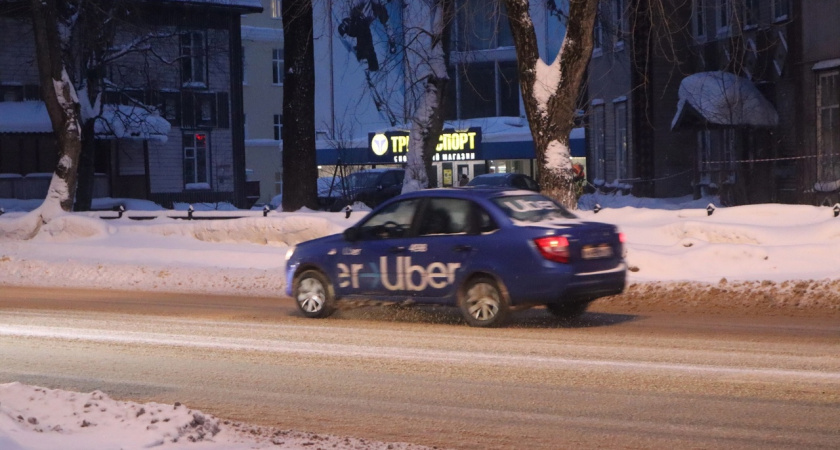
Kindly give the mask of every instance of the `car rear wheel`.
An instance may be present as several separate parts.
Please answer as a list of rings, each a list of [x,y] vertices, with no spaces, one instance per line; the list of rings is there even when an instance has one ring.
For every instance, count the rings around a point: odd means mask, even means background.
[[[502,325],[506,321],[510,310],[508,302],[493,279],[488,277],[473,278],[465,285],[462,293],[459,298],[458,306],[464,318],[469,325],[477,327],[493,327]]]
[[[588,301],[580,303],[552,303],[546,304],[546,308],[555,316],[562,319],[569,320],[578,318],[585,312],[589,305]]]
[[[321,272],[314,270],[307,270],[296,277],[294,283],[293,295],[299,309],[304,316],[311,318],[321,318],[329,316],[335,309],[335,301],[329,283],[326,278]]]

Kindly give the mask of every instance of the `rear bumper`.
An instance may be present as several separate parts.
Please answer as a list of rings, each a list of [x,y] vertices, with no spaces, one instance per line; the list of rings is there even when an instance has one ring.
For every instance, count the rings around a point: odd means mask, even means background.
[[[515,286],[510,286],[511,303],[515,305],[520,304],[538,304],[592,301],[598,298],[622,293],[625,289],[627,268],[626,263],[621,262],[613,267],[597,271],[580,273],[558,273],[554,271],[544,272],[528,277],[527,282],[520,279],[515,281]]]

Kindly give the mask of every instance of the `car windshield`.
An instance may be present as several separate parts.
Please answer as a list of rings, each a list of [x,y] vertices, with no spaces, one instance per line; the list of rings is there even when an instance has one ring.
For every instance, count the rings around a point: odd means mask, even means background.
[[[555,201],[542,195],[536,194],[530,195],[508,196],[494,198],[491,200],[511,218],[517,221],[533,222],[548,221],[556,219],[573,219],[577,217],[571,212]]]
[[[357,172],[352,174],[347,177],[347,184],[350,189],[369,188],[375,187],[379,174],[375,172]]]

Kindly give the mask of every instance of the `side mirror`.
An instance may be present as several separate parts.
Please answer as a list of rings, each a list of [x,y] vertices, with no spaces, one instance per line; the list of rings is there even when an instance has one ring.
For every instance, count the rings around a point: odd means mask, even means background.
[[[348,228],[344,230],[343,235],[343,236],[346,241],[353,242],[357,241],[359,239],[359,235],[360,233],[358,228],[354,226]]]

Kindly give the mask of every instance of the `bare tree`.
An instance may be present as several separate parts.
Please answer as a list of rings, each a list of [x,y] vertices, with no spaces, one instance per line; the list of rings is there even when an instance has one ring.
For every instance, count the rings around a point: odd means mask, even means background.
[[[530,2],[526,0],[504,0],[517,53],[520,88],[535,147],[539,181],[545,193],[569,207],[575,206],[573,173],[569,149],[569,136],[574,124],[576,104],[593,47],[593,28],[597,10],[598,0],[570,0],[569,15],[565,37],[558,53],[549,65],[540,59],[537,39],[530,13]]]
[[[305,207],[316,209],[318,205],[317,192],[317,168],[315,138],[314,97],[315,80],[313,38],[313,9],[311,0],[283,0],[282,5],[282,15],[283,19],[285,72],[284,76],[283,133],[283,194],[282,205],[284,210],[293,211]]]
[[[64,26],[72,19],[73,10],[69,4],[55,0],[32,0],[31,4],[41,91],[59,147],[59,152],[57,168],[50,184],[44,204],[37,211],[44,222],[59,211],[72,211],[74,193],[76,188],[78,163],[81,150],[81,113],[79,99],[75,88],[69,77],[62,50],[67,46],[66,35],[60,32],[59,27]]]

